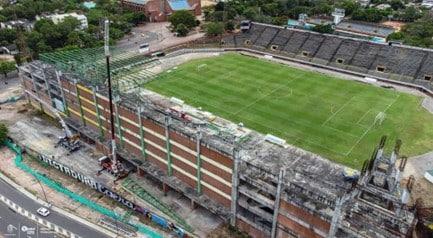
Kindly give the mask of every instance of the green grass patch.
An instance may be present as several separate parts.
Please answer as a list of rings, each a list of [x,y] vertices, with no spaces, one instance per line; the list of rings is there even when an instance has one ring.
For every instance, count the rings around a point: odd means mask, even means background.
[[[402,154],[411,156],[427,152],[433,148],[433,116],[420,105],[423,98],[361,83],[337,78],[316,72],[302,70],[263,60],[236,54],[226,54],[217,57],[195,60],[188,62],[161,74],[154,80],[144,86],[149,89],[167,96],[174,96],[193,106],[200,107],[217,115],[237,123],[242,122],[248,127],[263,133],[270,133],[285,139],[291,144],[316,153],[336,162],[355,168],[360,168],[364,160],[369,158],[382,135],[388,135],[388,150],[392,149],[394,141],[398,138],[403,139]],[[382,124],[374,123],[376,116],[383,111],[386,116]]]

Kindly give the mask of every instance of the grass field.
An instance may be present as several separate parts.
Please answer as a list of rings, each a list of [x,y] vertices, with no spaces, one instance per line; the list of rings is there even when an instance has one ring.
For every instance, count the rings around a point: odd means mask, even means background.
[[[153,81],[147,84],[146,88],[168,96],[174,96],[184,100],[189,104],[211,112],[236,123],[243,122],[245,126],[263,133],[270,133],[285,139],[291,144],[316,153],[334,161],[356,168],[360,168],[364,160],[368,159],[383,134],[388,136],[388,150],[392,149],[396,138],[403,139],[402,154],[410,156],[424,153],[433,149],[433,115],[427,112],[421,105],[422,98],[357,82],[335,78],[324,74],[292,68],[284,65],[236,54],[227,54],[221,56],[191,61],[176,68],[161,74]],[[383,111],[386,116],[382,124],[374,123],[376,116]]]

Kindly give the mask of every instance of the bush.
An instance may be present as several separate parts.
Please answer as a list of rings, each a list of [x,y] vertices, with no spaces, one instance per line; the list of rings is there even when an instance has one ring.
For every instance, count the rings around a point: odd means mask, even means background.
[[[6,140],[7,139],[8,129],[5,124],[0,123],[0,145],[4,144]]]
[[[331,24],[318,24],[320,25],[316,25],[312,30],[320,33],[326,33],[330,34],[334,32],[334,30]]]
[[[194,15],[189,11],[185,10],[180,10],[182,11],[177,11],[172,14],[169,19],[170,22],[172,26],[172,29],[175,29],[177,33],[178,26],[181,24],[189,31],[192,28],[196,26],[196,20]]]
[[[233,21],[229,21],[225,23],[225,30],[228,31],[233,31],[235,29],[235,25]]]
[[[183,24],[183,23],[179,23],[181,24],[178,24],[175,30],[178,35],[179,36],[183,37],[187,35],[189,31],[189,30],[186,25]]]
[[[224,25],[223,23],[215,22],[211,22],[213,23],[208,23],[206,26],[206,34],[209,36],[215,36],[220,35],[224,33]]]

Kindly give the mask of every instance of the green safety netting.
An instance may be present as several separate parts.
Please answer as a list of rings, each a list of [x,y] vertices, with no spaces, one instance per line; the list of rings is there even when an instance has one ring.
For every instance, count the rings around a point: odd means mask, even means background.
[[[15,165],[22,170],[34,176],[41,182],[53,189],[66,195],[72,199],[86,206],[99,213],[112,218],[119,221],[126,220],[125,217],[122,217],[111,210],[95,203],[87,198],[78,195],[64,187],[60,184],[58,182],[54,181],[30,167],[23,162],[22,149],[18,146],[10,141],[6,141],[6,146],[10,149],[16,153],[15,161]],[[128,224],[134,227],[141,233],[145,235],[150,238],[162,238],[163,236],[147,227],[141,224],[137,224],[133,223],[127,221]]]
[[[177,222],[177,224],[181,226],[186,230],[189,232],[193,232],[193,228],[173,210],[162,202],[161,201],[161,200],[157,198],[148,192],[138,184],[131,179],[126,177],[122,183],[122,187],[126,189],[128,191],[137,195],[137,196],[145,201]]]

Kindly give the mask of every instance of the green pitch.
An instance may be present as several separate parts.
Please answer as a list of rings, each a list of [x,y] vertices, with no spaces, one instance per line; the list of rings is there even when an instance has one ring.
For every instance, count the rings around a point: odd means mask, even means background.
[[[242,122],[247,127],[265,134],[269,133],[285,139],[288,143],[323,156],[331,160],[356,168],[360,168],[364,160],[369,159],[381,136],[388,135],[388,146],[391,150],[397,137],[403,140],[401,154],[412,156],[427,152],[433,148],[433,115],[427,112],[421,105],[422,98],[357,82],[335,78],[324,74],[292,68],[284,65],[237,54],[226,54],[221,56],[191,61],[163,73],[146,85],[147,88],[167,96],[173,96],[184,100],[189,104],[211,112],[236,123]],[[380,124],[377,115],[383,112],[386,117]]]

